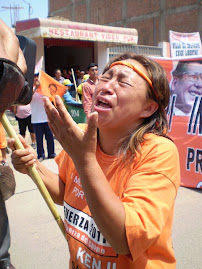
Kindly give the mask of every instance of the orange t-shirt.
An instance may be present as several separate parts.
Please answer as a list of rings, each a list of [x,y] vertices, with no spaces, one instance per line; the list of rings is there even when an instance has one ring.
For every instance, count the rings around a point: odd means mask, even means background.
[[[0,121],[0,149],[6,148],[7,146],[7,144],[5,132],[3,127]]]
[[[151,134],[146,135],[147,140],[141,145],[141,155],[124,168],[120,163],[120,159],[104,154],[98,146],[96,154],[98,162],[105,174],[113,190],[123,203],[125,210],[125,220],[126,234],[131,256],[117,255],[100,232],[95,222],[92,217],[86,202],[84,192],[82,188],[79,176],[70,157],[63,151],[55,158],[59,168],[59,175],[62,181],[66,184],[64,200],[64,220],[70,253],[70,268],[123,269],[123,268],[132,269],[159,269],[166,268],[171,269],[175,268],[176,263],[172,246],[171,234],[171,230],[173,219],[173,211],[175,198],[180,182],[179,158],[177,149],[173,142],[168,139]]]

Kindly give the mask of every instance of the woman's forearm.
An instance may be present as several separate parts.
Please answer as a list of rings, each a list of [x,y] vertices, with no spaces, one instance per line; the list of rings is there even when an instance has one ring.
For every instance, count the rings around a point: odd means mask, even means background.
[[[52,172],[43,165],[38,161],[37,161],[36,165],[38,173],[39,173],[45,185],[53,200],[56,204],[63,205],[64,197],[65,185],[59,177],[60,176]]]

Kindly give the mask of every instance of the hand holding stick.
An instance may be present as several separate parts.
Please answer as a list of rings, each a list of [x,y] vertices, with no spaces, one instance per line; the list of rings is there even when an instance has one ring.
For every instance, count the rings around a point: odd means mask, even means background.
[[[29,168],[28,166],[29,173],[32,179],[35,183],[49,208],[59,227],[66,239],[65,233],[64,224],[51,197],[44,184],[38,172],[34,166],[30,166]],[[3,126],[7,133],[10,138],[14,138],[15,140],[15,148],[18,149],[24,149],[24,148],[16,133],[13,128],[5,114],[6,113],[4,113],[1,120]]]

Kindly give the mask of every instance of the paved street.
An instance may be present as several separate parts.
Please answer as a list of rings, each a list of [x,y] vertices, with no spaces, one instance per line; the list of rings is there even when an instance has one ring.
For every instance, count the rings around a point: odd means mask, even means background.
[[[54,269],[58,268],[63,269],[68,268],[68,262],[69,256],[67,243],[63,235],[57,225],[37,188],[30,178],[15,171],[16,182],[17,186],[15,195],[6,202],[9,217],[12,241],[10,250],[12,262],[17,269]],[[196,190],[181,187],[176,201],[175,215],[173,231],[173,235],[174,247],[178,263],[177,269],[198,269],[202,268],[202,205],[202,190]],[[44,160],[44,164],[53,171],[57,173],[57,167],[54,160]],[[56,145],[56,153],[60,153],[61,147],[55,139]],[[63,211],[62,207],[57,207],[62,217]],[[8,160],[10,164],[10,154],[8,154]],[[17,131],[17,124],[13,126]],[[28,133],[27,140],[29,141]]]

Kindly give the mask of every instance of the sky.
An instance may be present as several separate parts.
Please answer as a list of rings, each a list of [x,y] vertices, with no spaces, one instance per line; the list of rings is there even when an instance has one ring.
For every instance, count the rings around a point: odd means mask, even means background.
[[[18,20],[25,20],[35,18],[46,18],[48,15],[48,0],[0,0],[0,18],[10,27],[14,24],[15,18]],[[14,9],[9,9],[3,8],[4,7],[12,8]]]

